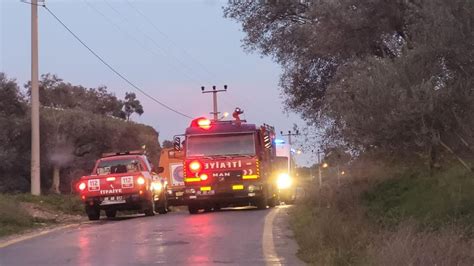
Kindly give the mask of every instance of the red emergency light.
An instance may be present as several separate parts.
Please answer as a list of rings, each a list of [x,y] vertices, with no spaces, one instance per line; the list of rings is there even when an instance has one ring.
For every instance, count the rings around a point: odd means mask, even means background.
[[[191,124],[192,127],[199,127],[206,130],[210,128],[211,126],[211,120],[210,120],[207,118],[203,117],[199,117],[199,118],[194,119]]]
[[[189,170],[194,173],[198,173],[201,170],[202,166],[200,162],[198,161],[192,161],[189,165]]]

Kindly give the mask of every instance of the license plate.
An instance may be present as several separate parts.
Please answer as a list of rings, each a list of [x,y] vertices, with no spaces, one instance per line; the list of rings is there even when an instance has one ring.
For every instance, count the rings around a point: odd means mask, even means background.
[[[108,197],[104,197],[103,202],[102,200],[101,205],[119,204],[126,203],[122,196],[112,196]]]
[[[197,191],[196,194],[199,195],[214,195],[215,193],[215,191],[213,190],[209,190],[211,191]]]

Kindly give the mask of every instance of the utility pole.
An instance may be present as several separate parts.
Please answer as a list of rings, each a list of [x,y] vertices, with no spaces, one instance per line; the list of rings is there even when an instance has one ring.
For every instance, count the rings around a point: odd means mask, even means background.
[[[213,95],[213,112],[210,113],[214,115],[213,116],[214,121],[218,121],[218,114],[219,116],[217,101],[217,93],[222,92],[226,92],[227,90],[227,85],[224,85],[224,89],[222,90],[218,90],[217,91],[216,86],[212,86],[213,89],[211,90],[205,91],[205,87],[203,86],[201,87],[202,93],[212,93]]]
[[[31,5],[31,195],[41,195],[40,186],[40,136],[39,113],[40,102],[39,101],[39,86],[38,81],[39,77],[38,72],[38,0],[32,0]]]
[[[318,172],[318,176],[319,188],[321,188],[322,184],[322,177],[321,162],[321,158],[320,156],[322,152],[318,149],[317,152],[317,156]],[[311,151],[314,152],[314,150]]]
[[[299,135],[299,131],[297,129],[295,133],[293,133],[289,130],[287,134],[284,134],[283,131],[280,131],[280,134],[283,136],[287,136],[288,138],[288,142],[290,149],[290,156],[288,164],[289,169],[289,173],[287,174],[291,174],[291,170],[292,164],[291,166],[292,156],[291,150],[292,142],[292,136],[297,136]]]

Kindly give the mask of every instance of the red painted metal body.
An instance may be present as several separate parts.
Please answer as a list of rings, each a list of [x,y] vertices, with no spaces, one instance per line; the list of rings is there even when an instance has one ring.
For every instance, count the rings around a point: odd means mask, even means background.
[[[194,120],[186,130],[184,169],[186,190],[185,195],[191,214],[196,209],[202,208],[206,209],[219,207],[250,205],[261,205],[267,202],[271,207],[274,196],[274,183],[272,179],[272,162],[276,155],[275,145],[273,141],[275,137],[274,129],[267,125],[257,127],[253,124],[247,124],[240,121],[213,121],[205,127],[201,127]]]

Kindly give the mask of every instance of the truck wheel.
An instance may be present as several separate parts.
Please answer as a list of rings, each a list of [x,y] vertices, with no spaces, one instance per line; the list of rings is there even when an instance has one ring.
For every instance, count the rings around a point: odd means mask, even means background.
[[[155,211],[156,211],[160,214],[166,214],[168,211],[168,201],[165,193],[163,193],[162,198],[157,202],[158,204],[154,203],[156,204]]]
[[[276,206],[277,202],[277,199],[274,195],[268,202],[269,207],[272,208]]]
[[[257,200],[256,205],[258,209],[266,209],[267,207],[267,199],[264,195],[258,199]]]
[[[198,206],[197,206],[193,204],[189,204],[188,206],[188,210],[190,214],[196,214],[200,211],[199,210]]]
[[[100,209],[94,206],[89,206],[88,204],[85,208],[87,216],[88,216],[89,220],[93,221],[94,220],[99,220],[100,216]]]
[[[154,216],[155,214],[155,203],[153,199],[153,197],[150,202],[144,211],[146,217],[147,216]]]
[[[108,209],[110,210],[105,210],[105,211],[107,218],[115,218],[116,216],[117,210],[113,209]]]

